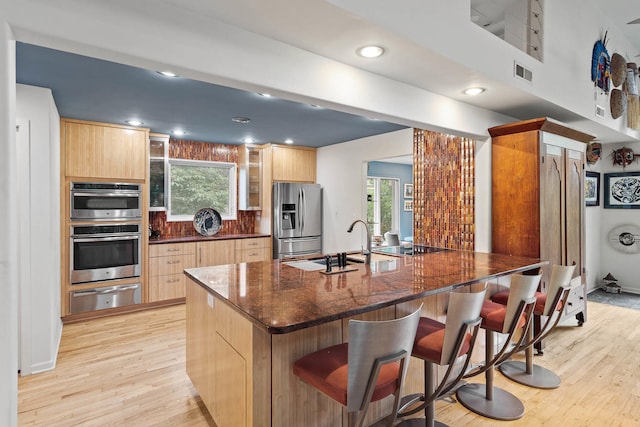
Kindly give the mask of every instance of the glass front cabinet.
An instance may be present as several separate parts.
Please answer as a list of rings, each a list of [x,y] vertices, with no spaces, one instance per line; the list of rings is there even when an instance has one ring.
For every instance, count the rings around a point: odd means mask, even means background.
[[[262,169],[262,151],[259,147],[248,145],[238,146],[239,178],[239,210],[261,210]]]
[[[162,211],[166,210],[166,199],[168,180],[168,157],[169,135],[150,133],[149,136],[150,141],[149,148],[150,152],[149,161],[149,211]]]

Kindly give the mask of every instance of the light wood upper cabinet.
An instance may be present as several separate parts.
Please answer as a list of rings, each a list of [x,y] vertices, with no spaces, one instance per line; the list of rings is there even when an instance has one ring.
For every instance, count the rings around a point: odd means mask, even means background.
[[[271,214],[272,208],[272,186],[273,182],[285,182],[316,183],[316,149],[309,147],[296,147],[272,144],[265,144],[261,146],[262,152],[262,164],[263,168],[262,177],[262,192],[261,215],[257,218],[255,230],[259,233],[266,234],[271,234],[272,222]]]
[[[272,181],[295,182],[302,182],[315,183],[316,177],[316,151],[314,148],[302,147],[287,147],[275,145],[271,147],[272,153]]]
[[[67,119],[61,119],[61,132],[65,147],[65,174],[69,177],[98,178],[124,180],[146,180],[147,171],[148,137],[149,133],[148,129],[136,128],[107,124]]]

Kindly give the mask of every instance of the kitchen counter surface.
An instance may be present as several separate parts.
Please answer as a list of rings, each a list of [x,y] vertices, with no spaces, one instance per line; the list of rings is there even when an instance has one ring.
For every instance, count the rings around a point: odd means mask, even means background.
[[[330,275],[321,273],[325,269],[313,270],[304,269],[310,263],[304,260],[298,269],[296,262],[268,261],[188,269],[184,273],[209,292],[214,294],[257,326],[271,334],[282,334],[319,325],[358,314],[452,290],[456,288],[539,267],[548,263],[539,259],[465,251],[446,250],[438,252],[408,256],[387,257],[378,261],[373,260],[370,266],[355,263],[348,266],[352,271]]]
[[[217,234],[213,236],[203,236],[199,235],[185,236],[171,236],[152,238],[148,240],[149,244],[181,243],[202,241],[219,240],[241,239],[271,237],[270,235],[266,234]]]

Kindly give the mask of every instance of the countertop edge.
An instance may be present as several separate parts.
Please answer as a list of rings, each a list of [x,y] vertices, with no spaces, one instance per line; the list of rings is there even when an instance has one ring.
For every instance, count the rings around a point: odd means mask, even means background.
[[[473,284],[527,271],[547,265],[549,262],[544,260],[540,260],[522,267],[513,268],[503,272],[489,275],[480,279],[447,285],[437,289],[426,290],[423,292],[396,298],[391,300],[356,308],[332,315],[281,327],[275,327],[265,324],[234,304],[226,297],[213,288],[206,285],[198,278],[190,273],[188,268],[184,270],[184,274],[197,284],[208,292],[215,294],[222,302],[247,319],[253,324],[260,329],[271,335],[284,334],[328,323],[333,321],[351,317],[379,309],[418,299],[424,298],[453,290]]]
[[[202,236],[197,235],[189,236],[177,236],[154,238],[149,238],[148,241],[149,245],[176,243],[183,243],[203,241],[228,240],[234,240],[254,238],[269,238],[272,236],[268,234],[223,234],[225,235]]]

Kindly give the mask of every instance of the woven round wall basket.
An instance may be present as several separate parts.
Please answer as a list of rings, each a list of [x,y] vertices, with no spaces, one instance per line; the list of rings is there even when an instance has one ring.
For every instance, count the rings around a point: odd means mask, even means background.
[[[626,79],[627,75],[627,62],[623,56],[617,53],[614,53],[611,58],[610,72],[611,76],[611,80],[612,84],[616,87],[621,85]]]
[[[619,89],[613,89],[610,94],[610,108],[612,117],[615,119],[622,117],[626,109],[627,102],[627,98],[626,94]]]

